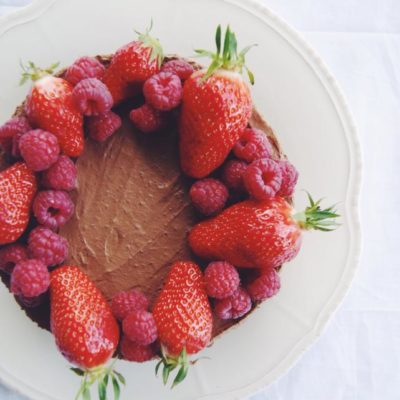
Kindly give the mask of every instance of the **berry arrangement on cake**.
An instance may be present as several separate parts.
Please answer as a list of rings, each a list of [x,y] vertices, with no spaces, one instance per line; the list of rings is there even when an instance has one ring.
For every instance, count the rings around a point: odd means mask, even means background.
[[[164,56],[160,42],[147,31],[109,56],[81,57],[63,71],[56,73],[57,64],[42,70],[30,62],[23,70],[22,83],[32,81],[28,95],[13,117],[0,128],[1,159],[0,186],[0,276],[28,316],[53,334],[58,348],[83,380],[77,397],[90,398],[90,386],[97,382],[99,400],[106,399],[109,382],[117,399],[125,379],[108,363],[112,357],[139,363],[157,359],[156,371],[167,384],[172,373],[172,387],[183,381],[191,364],[190,357],[211,344],[213,338],[241,320],[259,304],[275,295],[280,289],[279,268],[297,255],[301,246],[302,231],[312,229],[327,231],[334,229],[338,215],[332,207],[324,209],[309,196],[310,205],[303,211],[295,213],[291,200],[298,178],[298,171],[285,157],[273,132],[254,107],[249,86],[241,73],[246,71],[251,85],[255,78],[244,62],[250,46],[239,52],[235,35],[228,26],[223,37],[219,25],[216,32],[216,52],[197,50],[198,55],[212,58],[208,68],[177,56]]]

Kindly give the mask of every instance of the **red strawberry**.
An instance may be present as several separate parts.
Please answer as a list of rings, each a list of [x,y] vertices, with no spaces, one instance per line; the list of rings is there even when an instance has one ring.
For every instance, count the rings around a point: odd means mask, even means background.
[[[203,280],[203,275],[199,267],[194,262],[184,261],[173,264],[162,290],[153,308],[153,315],[157,325],[158,335],[163,351],[163,356],[156,369],[156,373],[161,364],[164,364],[163,380],[167,382],[169,373],[176,367],[180,367],[172,386],[181,382],[186,377],[188,366],[187,354],[193,354],[198,352],[210,342],[212,331],[212,315]]]
[[[25,163],[18,162],[0,173],[0,244],[2,245],[16,241],[22,234],[25,230],[29,221],[31,204],[35,195],[37,188],[37,183],[35,174],[27,167]]]
[[[84,377],[80,391],[77,398],[82,394],[85,399],[85,391],[89,392],[89,388],[97,379],[99,387],[104,386],[104,380],[110,377],[114,381],[120,375],[104,365],[113,355],[118,345],[119,337],[119,328],[110,307],[97,287],[81,269],[75,266],[62,266],[51,273],[50,291],[51,319],[51,329],[59,349],[66,359],[80,368],[72,368],[77,374]]]
[[[189,243],[192,249],[198,256],[210,259],[221,259],[229,262],[236,266],[262,268],[275,268],[292,259],[297,255],[301,245],[301,235],[303,229],[315,229],[325,231],[333,230],[337,224],[333,221],[338,216],[332,206],[322,211],[319,207],[320,201],[314,202],[310,196],[310,206],[303,212],[295,214],[293,208],[282,198],[276,197],[265,201],[247,200],[232,206],[214,218],[197,224],[189,234]]]
[[[249,46],[238,54],[235,35],[230,31],[229,25],[226,31],[223,51],[221,56],[221,29],[219,25],[216,36],[217,48],[217,54],[211,54],[213,61],[207,71],[199,71],[191,75],[184,84],[182,106],[179,125],[181,166],[184,172],[191,177],[200,178],[205,177],[222,164],[246,127],[250,118],[252,109],[252,102],[249,88],[239,73],[245,66],[245,53],[249,50]],[[196,50],[201,55],[210,55],[210,51]],[[250,81],[253,82],[253,75],[249,72]]]
[[[116,51],[111,60],[111,62],[102,79],[113,95],[114,105],[133,94],[135,89],[131,84],[141,85],[147,79],[159,71],[163,60],[163,54],[161,46],[158,40],[149,35],[152,26],[143,33],[139,33],[138,40],[129,43]]]
[[[59,77],[55,77],[51,75],[57,63],[45,70],[38,69],[31,61],[28,67],[24,70],[22,83],[31,78],[34,83],[26,99],[25,106],[25,111],[30,123],[34,126],[53,133],[57,138],[63,153],[68,156],[72,157],[76,157],[80,155],[84,146],[83,117],[76,107],[72,95],[73,86],[67,81]]]

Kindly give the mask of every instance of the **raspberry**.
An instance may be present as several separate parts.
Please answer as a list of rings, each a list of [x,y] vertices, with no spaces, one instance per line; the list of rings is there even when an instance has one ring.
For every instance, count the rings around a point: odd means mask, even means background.
[[[154,344],[152,345],[141,345],[128,339],[126,336],[123,336],[120,344],[120,348],[123,359],[134,362],[143,362],[148,361],[155,357],[156,353]]]
[[[21,153],[19,148],[19,144],[21,137],[26,133],[24,132],[17,132],[12,139],[11,154],[14,158],[21,158]]]
[[[204,274],[204,278],[206,289],[208,296],[213,297],[217,299],[221,299],[226,298],[230,296],[238,289],[240,282],[239,274],[234,266],[227,262],[221,261],[211,262],[207,267]]]
[[[47,170],[43,172],[42,178],[42,182],[45,187],[50,189],[70,191],[76,188],[77,170],[75,165],[73,161],[68,157],[62,154],[55,163]]]
[[[244,191],[245,189],[244,185],[243,176],[246,170],[248,165],[245,161],[237,160],[229,160],[225,165],[223,169],[222,175],[222,179],[225,184],[228,188],[233,189],[239,191]]]
[[[42,225],[54,230],[63,225],[70,219],[74,211],[74,205],[68,193],[61,191],[47,190],[49,191],[42,191],[38,193],[33,203],[33,212],[38,222]]]
[[[31,130],[28,120],[24,117],[13,117],[0,127],[0,143],[6,153],[12,153],[13,139],[17,134],[21,135],[30,130]]]
[[[57,161],[60,151],[58,141],[56,136],[46,131],[39,129],[35,129],[23,134],[19,141],[19,148],[22,157],[29,168],[34,171],[42,171],[48,168]]]
[[[252,162],[248,167],[244,175],[244,181],[246,188],[251,196],[258,200],[264,200],[274,197],[280,188],[282,181],[282,176],[281,169],[278,162],[271,159],[261,159]]]
[[[28,247],[30,255],[34,258],[42,261],[47,266],[54,266],[62,263],[67,258],[68,252],[68,244],[67,240],[51,230],[45,227],[39,226],[31,231],[28,238]]]
[[[251,308],[251,299],[248,293],[243,288],[239,288],[233,295],[227,298],[220,300],[216,302],[214,311],[217,316],[222,320],[233,319],[237,319],[245,315]]]
[[[168,111],[178,106],[182,99],[183,90],[181,80],[176,74],[169,72],[161,72],[154,75],[145,81],[143,88],[143,93],[147,103],[154,107],[156,109],[162,111]]]
[[[236,156],[237,157],[246,161],[251,162],[263,158],[270,158],[272,154],[272,146],[268,138],[264,132],[258,129],[246,128],[238,142],[233,146],[233,151]]]
[[[282,177],[282,183],[280,189],[276,194],[283,197],[288,197],[293,195],[298,178],[299,175],[296,169],[290,162],[282,160],[279,163],[281,169]]]
[[[141,107],[134,109],[130,112],[129,116],[134,125],[142,132],[147,133],[154,132],[158,130],[163,126],[165,122],[162,113],[154,108],[147,104],[143,104]]]
[[[86,116],[99,115],[104,113],[110,110],[113,104],[113,99],[111,94],[106,85],[97,78],[90,78],[80,81],[74,88],[72,94],[76,105],[79,111]]]
[[[112,111],[109,111],[105,113],[98,116],[94,116],[89,118],[87,122],[87,129],[89,134],[92,139],[101,142],[105,140],[117,131],[121,126],[122,122],[120,117]]]
[[[73,85],[77,84],[82,80],[88,78],[96,78],[101,79],[104,73],[105,69],[102,63],[95,58],[86,56],[78,59],[67,69],[65,73],[64,78],[68,81]]]
[[[50,275],[45,265],[41,260],[31,259],[17,263],[11,275],[11,290],[13,294],[31,298],[36,297],[47,291],[50,281]]]
[[[113,296],[111,304],[111,308],[114,315],[118,320],[122,321],[130,312],[140,310],[148,310],[149,302],[145,295],[137,290],[133,289],[129,291],[120,292]]]
[[[6,247],[0,248],[0,270],[9,273],[11,273],[16,264],[20,262],[28,259],[28,253],[26,247],[20,244],[13,244]]]
[[[142,310],[137,310],[129,313],[122,323],[122,329],[124,333],[128,339],[142,345],[147,345],[153,343],[157,338],[157,330],[155,321],[153,316],[150,312]]]
[[[194,71],[194,69],[192,65],[186,61],[182,59],[175,59],[177,60],[172,60],[167,62],[162,66],[161,71],[162,72],[169,72],[175,74],[183,81],[187,79],[191,76]]]
[[[268,269],[270,270],[263,271],[262,275],[254,280],[251,284],[248,285],[247,289],[253,301],[262,301],[275,295],[279,291],[280,287],[280,278],[278,274],[275,269]]]
[[[208,216],[215,214],[222,210],[228,198],[228,191],[224,184],[220,181],[216,179],[210,178],[199,180],[192,185],[189,192],[191,200],[196,209],[198,209],[203,215]]]

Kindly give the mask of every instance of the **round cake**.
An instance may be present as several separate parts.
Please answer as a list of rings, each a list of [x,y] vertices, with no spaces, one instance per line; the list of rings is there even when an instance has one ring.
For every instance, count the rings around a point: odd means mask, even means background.
[[[238,52],[235,34],[227,27],[223,43],[219,26],[216,33],[217,52],[197,50],[197,54],[213,58],[208,68],[177,56],[164,56],[159,41],[146,32],[110,56],[82,57],[60,72],[54,74],[55,65],[43,71],[30,62],[23,72],[23,81],[34,81],[25,102],[16,109],[15,115],[0,128],[1,157],[0,192],[0,275],[28,316],[42,328],[50,330],[61,353],[75,366],[74,371],[84,379],[78,395],[85,397],[96,380],[101,394],[110,378],[117,387],[124,379],[106,363],[114,355],[136,363],[160,357],[156,372],[162,366],[164,384],[176,368],[173,387],[185,378],[189,365],[188,357],[209,345],[213,338],[243,319],[261,302],[275,295],[280,288],[279,271],[281,265],[297,256],[301,243],[301,231],[307,229],[332,230],[337,216],[333,208],[322,209],[309,195],[310,205],[304,212],[294,213],[291,200],[299,174],[285,157],[274,133],[252,103],[249,86],[239,72],[246,70],[251,84],[255,79],[244,62],[248,47]]]

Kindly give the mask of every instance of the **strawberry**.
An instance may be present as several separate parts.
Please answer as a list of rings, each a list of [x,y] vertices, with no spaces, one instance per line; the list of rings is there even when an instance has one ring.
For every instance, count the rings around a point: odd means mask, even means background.
[[[0,173],[0,244],[2,245],[16,241],[22,234],[25,230],[29,221],[31,205],[37,189],[37,182],[35,174],[22,162],[18,162]]]
[[[203,275],[200,269],[195,263],[188,261],[174,263],[167,277],[161,292],[153,308],[153,315],[156,322],[159,340],[162,347],[162,358],[156,368],[156,374],[161,364],[164,364],[163,376],[164,384],[167,383],[169,374],[175,367],[180,367],[173,383],[174,387],[187,376],[188,366],[187,354],[195,354],[210,343],[212,331],[212,315],[203,280]]]
[[[275,268],[292,259],[297,255],[301,245],[302,230],[315,229],[328,232],[336,227],[334,220],[338,216],[332,207],[322,210],[320,206],[320,201],[314,202],[309,195],[310,204],[305,211],[295,214],[293,208],[282,197],[277,197],[263,201],[247,200],[230,207],[214,218],[197,224],[191,231],[189,235],[189,244],[196,255],[209,259],[225,260],[238,267],[269,268]]]
[[[50,314],[51,330],[55,338],[57,346],[66,359],[80,368],[72,368],[72,370],[84,378],[77,399],[81,394],[85,400],[91,384],[98,380],[99,392],[105,392],[109,376],[118,386],[119,374],[110,367],[103,366],[113,355],[118,345],[119,337],[119,328],[110,307],[99,290],[86,274],[79,268],[75,266],[63,266],[51,272],[50,291],[50,302],[51,310]],[[101,400],[105,398],[101,396]]]
[[[21,84],[30,79],[34,82],[26,99],[25,106],[25,111],[29,121],[34,127],[41,128],[54,134],[57,138],[62,151],[66,155],[72,157],[76,157],[80,155],[83,150],[84,144],[83,117],[77,108],[73,100],[72,94],[73,86],[67,81],[59,77],[52,76],[53,70],[59,64],[53,64],[50,68],[43,70],[37,67],[31,61],[25,69],[22,77]]]
[[[231,32],[229,26],[226,31],[223,50],[221,55],[221,27],[218,26],[216,35],[217,53],[214,54],[204,50],[195,50],[200,55],[211,56],[213,60],[207,71],[198,71],[185,81],[183,92],[182,109],[179,122],[181,167],[186,174],[195,178],[205,177],[222,164],[246,127],[250,118],[252,109],[252,102],[249,88],[239,73],[245,67],[253,84],[254,79],[252,74],[245,66],[245,55],[250,48],[249,46],[237,54],[237,44],[235,34]]]
[[[116,104],[135,93],[135,85],[140,87],[149,77],[159,72],[163,59],[163,53],[161,45],[159,41],[149,35],[152,25],[143,33],[138,33],[138,40],[130,42],[116,51],[111,60],[111,62],[102,79],[112,94],[115,105]]]

